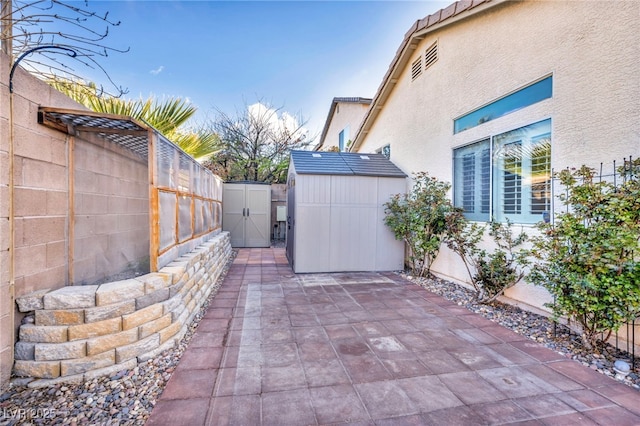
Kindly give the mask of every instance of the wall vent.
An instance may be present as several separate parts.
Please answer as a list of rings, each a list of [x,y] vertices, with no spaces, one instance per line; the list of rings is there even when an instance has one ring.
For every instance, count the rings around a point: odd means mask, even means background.
[[[425,67],[424,65],[425,70],[436,62],[438,58],[438,50],[437,41],[430,46],[430,47],[426,49],[425,56]]]
[[[412,80],[415,80],[422,72],[422,59],[420,56],[417,60],[412,63],[411,70]]]

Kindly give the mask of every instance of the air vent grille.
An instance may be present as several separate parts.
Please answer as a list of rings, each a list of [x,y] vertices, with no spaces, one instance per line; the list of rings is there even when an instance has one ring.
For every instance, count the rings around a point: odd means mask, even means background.
[[[412,80],[415,80],[422,72],[422,59],[421,57],[412,63],[411,70]]]
[[[436,62],[438,58],[438,49],[437,42],[436,42],[428,48],[425,53],[425,70]]]

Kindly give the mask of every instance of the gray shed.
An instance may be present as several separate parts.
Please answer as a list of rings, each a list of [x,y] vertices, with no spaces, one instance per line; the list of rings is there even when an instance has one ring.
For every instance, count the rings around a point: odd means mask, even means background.
[[[384,223],[384,204],[392,195],[406,192],[406,174],[381,154],[368,154],[333,152],[292,151],[287,184],[287,227],[286,250],[288,259],[296,273],[319,272],[373,271],[401,270],[404,264],[404,243],[395,239],[391,231]]]

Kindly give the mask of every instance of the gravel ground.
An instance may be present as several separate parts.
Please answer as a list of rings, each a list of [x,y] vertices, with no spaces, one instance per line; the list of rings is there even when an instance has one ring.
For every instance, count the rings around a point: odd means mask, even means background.
[[[187,333],[178,346],[130,370],[120,372],[110,377],[98,378],[80,385],[58,385],[47,388],[32,389],[19,385],[19,380],[8,390],[0,395],[0,426],[29,425],[143,425],[148,418],[158,398],[171,376],[212,299],[215,295],[235,255],[235,251],[211,294],[196,316]],[[610,346],[600,348],[598,353],[587,351],[580,344],[579,339],[564,326],[558,325],[554,336],[553,323],[545,317],[525,311],[513,306],[497,303],[486,305],[476,303],[470,290],[444,280],[417,278],[402,274],[407,279],[468,309],[545,345],[553,350],[609,376],[614,376],[613,363],[618,359],[630,360],[630,355],[619,351]],[[637,368],[621,382],[640,390],[640,372]],[[636,360],[637,367],[640,360]]]
[[[150,415],[151,411],[171,376],[211,301],[216,294],[237,253],[234,249],[220,277],[214,285],[211,295],[196,315],[186,334],[177,346],[144,363],[140,363],[135,369],[117,372],[114,376],[98,378],[80,385],[58,385],[47,388],[32,389],[19,385],[20,379],[14,381],[14,385],[8,390],[0,395],[0,426],[31,425],[143,425]]]

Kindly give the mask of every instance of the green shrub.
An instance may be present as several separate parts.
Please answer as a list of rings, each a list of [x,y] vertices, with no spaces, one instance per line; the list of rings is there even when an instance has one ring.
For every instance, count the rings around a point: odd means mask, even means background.
[[[501,223],[492,220],[488,225],[489,229],[488,233],[496,245],[496,249],[491,252],[478,247],[487,228],[465,219],[461,211],[457,210],[447,216],[447,233],[446,242],[448,247],[460,256],[464,264],[476,293],[477,300],[482,303],[488,303],[493,301],[507,289],[518,283],[524,276],[523,268],[528,264],[527,252],[520,247],[527,239],[527,235],[522,231],[514,236],[511,222]]]
[[[414,174],[414,184],[411,192],[407,194],[395,194],[384,206],[386,215],[384,219],[385,224],[390,227],[396,238],[405,242],[408,249],[408,255],[412,272],[417,276],[425,276],[430,274],[430,269],[438,253],[446,227],[445,217],[453,208],[447,196],[451,184],[440,181],[424,172]]]
[[[550,305],[556,319],[563,316],[578,323],[582,331],[583,342],[588,347],[593,347],[602,333],[605,340],[622,325],[638,316],[640,303],[640,160],[625,162],[625,167],[618,170],[621,175],[618,186],[597,178],[594,170],[584,166],[577,170],[564,170],[556,175],[567,191],[559,197],[566,207],[566,212],[558,214],[554,224],[539,223],[540,236],[533,239],[532,255],[537,262],[528,277],[529,282],[545,287],[554,296],[554,302]]]

